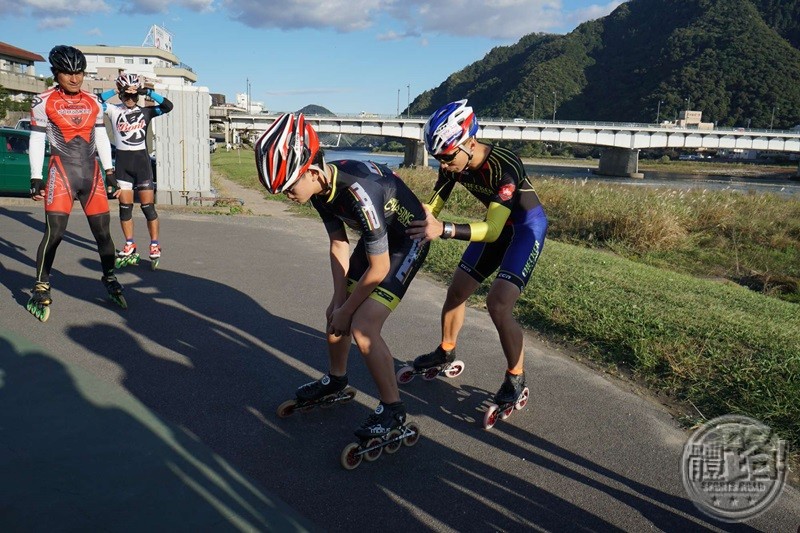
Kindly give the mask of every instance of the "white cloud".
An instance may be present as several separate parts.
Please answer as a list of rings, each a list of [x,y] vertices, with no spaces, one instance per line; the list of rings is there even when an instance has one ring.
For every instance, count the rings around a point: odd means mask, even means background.
[[[376,16],[387,0],[329,0],[322,2],[315,0],[274,0],[266,2],[259,0],[223,0],[224,5],[233,19],[253,28],[301,29],[305,28],[332,29],[344,33],[366,29],[374,24]]]
[[[98,28],[92,28],[86,32],[87,35],[98,36],[102,36],[103,34],[102,30]]]
[[[47,17],[42,19],[41,19],[37,25],[37,29],[43,30],[52,29],[57,29],[69,27],[71,26],[73,21],[71,17]]]

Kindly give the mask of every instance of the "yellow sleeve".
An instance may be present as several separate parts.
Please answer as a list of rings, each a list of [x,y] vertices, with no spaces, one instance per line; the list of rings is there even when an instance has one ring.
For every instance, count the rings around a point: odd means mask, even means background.
[[[438,215],[441,211],[445,204],[445,200],[443,200],[439,195],[434,195],[428,203],[424,204],[426,206],[430,209],[434,217],[438,217]]]
[[[492,242],[496,241],[506,223],[511,212],[510,209],[498,203],[492,202],[489,205],[485,220],[481,222],[470,223],[469,225],[471,232],[470,241],[475,242]]]

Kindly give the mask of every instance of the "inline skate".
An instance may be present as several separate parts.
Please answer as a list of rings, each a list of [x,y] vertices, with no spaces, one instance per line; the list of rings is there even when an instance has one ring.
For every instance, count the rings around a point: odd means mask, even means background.
[[[327,374],[318,380],[303,385],[296,390],[296,398],[283,402],[277,409],[277,415],[282,418],[290,417],[295,411],[306,412],[318,406],[326,409],[339,402],[345,403],[351,401],[356,395],[356,390],[347,386],[347,375],[340,377]]]
[[[114,274],[110,274],[101,278],[101,279],[108,293],[110,300],[122,308],[127,310],[127,303],[123,295],[123,288]]]
[[[37,281],[32,291],[32,294],[26,305],[26,309],[41,322],[45,322],[49,319],[50,309],[49,307],[52,302],[50,291],[50,286],[49,282],[39,282]]]
[[[421,374],[424,380],[430,381],[436,378],[440,373],[449,378],[455,378],[463,372],[465,365],[463,361],[455,359],[455,349],[447,351],[440,346],[432,352],[420,356],[415,359],[412,365],[407,365],[401,368],[396,374],[396,378],[399,384],[406,384],[412,381],[415,376]]]
[[[386,454],[392,454],[398,451],[402,445],[410,447],[416,444],[420,436],[420,427],[414,423],[406,423],[406,410],[402,402],[387,404],[380,402],[376,409],[354,433],[359,441],[346,445],[340,457],[341,465],[348,470],[352,470],[358,467],[364,459],[369,462],[377,460],[385,448]]]
[[[151,270],[155,271],[159,265],[161,254],[161,246],[157,243],[151,243],[149,251],[149,254]]]
[[[494,398],[494,403],[490,403],[484,417],[483,424],[484,429],[491,429],[499,418],[504,420],[510,416],[514,410],[520,410],[524,408],[528,401],[530,392],[526,384],[524,372],[519,375],[514,375],[506,373],[504,381]]]
[[[127,242],[122,250],[117,251],[115,261],[115,268],[121,268],[130,265],[138,265],[140,261],[140,255],[134,242]]]

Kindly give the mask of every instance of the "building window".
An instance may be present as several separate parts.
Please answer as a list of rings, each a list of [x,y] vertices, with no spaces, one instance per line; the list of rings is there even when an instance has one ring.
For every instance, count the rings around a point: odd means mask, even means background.
[[[139,58],[140,65],[141,64],[148,64],[148,59],[146,58]]]
[[[105,57],[105,63],[113,63],[117,62],[114,60],[117,58],[113,57]]]
[[[132,64],[134,63],[134,59],[132,58],[124,58],[124,63],[127,64]]]

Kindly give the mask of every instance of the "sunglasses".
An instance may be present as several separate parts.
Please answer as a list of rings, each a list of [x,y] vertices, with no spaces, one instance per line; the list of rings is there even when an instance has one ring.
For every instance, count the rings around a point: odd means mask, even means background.
[[[130,99],[134,100],[138,100],[138,94],[124,93],[123,92],[120,96],[122,100]]]
[[[433,157],[441,163],[449,164],[454,160],[460,151],[462,151],[461,147],[457,147],[455,151],[449,154],[441,154]]]

